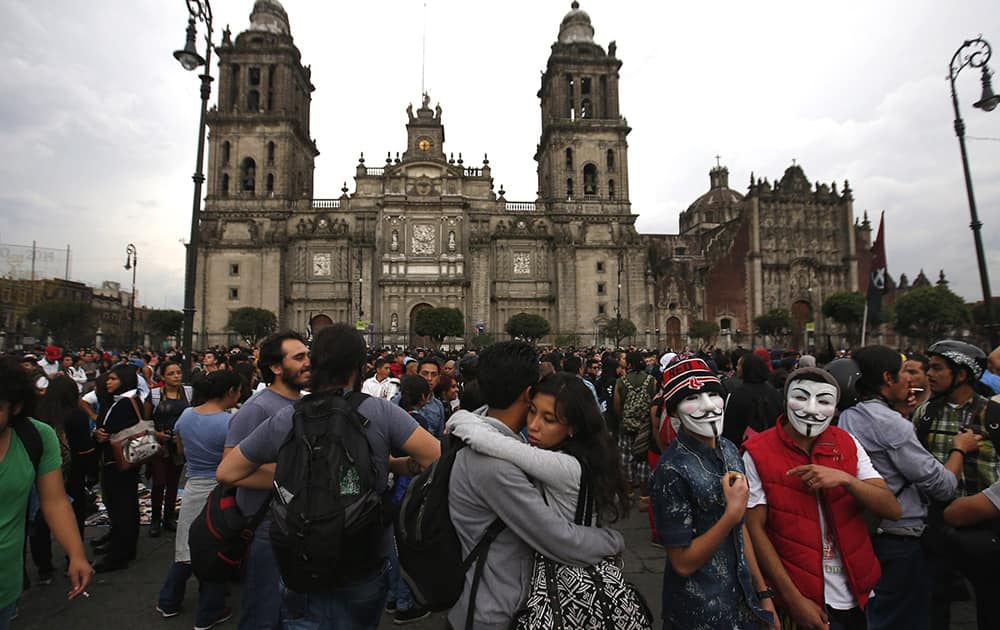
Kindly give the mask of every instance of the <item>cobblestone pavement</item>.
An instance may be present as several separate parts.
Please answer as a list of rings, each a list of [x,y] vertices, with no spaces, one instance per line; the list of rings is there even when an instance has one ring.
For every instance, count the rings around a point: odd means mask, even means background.
[[[54,584],[46,586],[33,586],[21,598],[18,617],[12,624],[13,630],[94,629],[101,628],[170,630],[193,627],[197,588],[194,581],[189,582],[187,597],[180,615],[167,620],[161,619],[153,608],[173,555],[173,538],[165,531],[163,537],[151,539],[146,536],[147,528],[142,527],[138,557],[129,570],[97,575],[88,590],[90,597],[67,602],[64,595],[69,589],[68,579],[58,574]],[[617,524],[625,535],[628,548],[625,557],[625,566],[628,579],[636,585],[648,600],[653,610],[658,614],[664,557],[664,552],[650,545],[648,523],[645,514],[634,512],[627,521]],[[953,630],[975,630],[973,604],[964,601],[953,606]],[[430,618],[407,625],[414,630],[441,630],[444,626],[444,614],[434,614]],[[385,614],[379,629],[395,628],[391,616]],[[96,537],[107,531],[102,528],[88,528],[87,538]],[[229,603],[238,611],[238,588],[234,588]],[[218,628],[236,628],[235,617]],[[33,582],[37,577],[29,558],[29,572]]]

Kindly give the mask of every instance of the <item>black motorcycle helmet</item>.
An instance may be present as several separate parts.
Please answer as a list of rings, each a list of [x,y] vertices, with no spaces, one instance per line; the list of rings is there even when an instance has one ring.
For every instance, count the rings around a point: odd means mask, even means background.
[[[841,412],[857,403],[859,399],[856,389],[855,384],[861,377],[860,367],[852,358],[841,358],[826,364],[825,368],[836,380],[840,389],[840,395],[837,407]]]

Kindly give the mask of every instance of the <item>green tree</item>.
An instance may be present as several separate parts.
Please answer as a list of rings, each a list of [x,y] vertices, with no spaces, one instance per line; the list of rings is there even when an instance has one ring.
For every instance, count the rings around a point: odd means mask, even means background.
[[[791,327],[791,317],[787,309],[773,309],[766,313],[756,317],[753,321],[757,329],[758,334],[773,337],[786,334]]]
[[[578,335],[574,333],[570,333],[568,334],[560,334],[555,337],[554,342],[555,346],[562,348],[571,347],[575,348],[579,346],[580,342],[580,339]]]
[[[955,330],[971,322],[971,314],[963,300],[946,286],[917,287],[908,291],[896,300],[894,327],[899,334],[919,340],[924,347],[933,340],[946,336]]]
[[[487,333],[483,333],[472,338],[469,343],[470,348],[478,350],[493,344],[495,340],[491,334]]]
[[[268,335],[276,329],[277,321],[276,315],[269,310],[252,307],[241,307],[231,312],[227,326],[228,329],[237,333],[251,346],[255,346],[258,340]]]
[[[860,339],[860,332],[865,310],[866,298],[861,292],[835,292],[824,300],[821,309],[823,315],[828,318],[845,327],[852,343]]]
[[[511,317],[506,324],[505,331],[513,337],[524,339],[531,342],[535,342],[550,332],[551,327],[548,321],[540,315],[521,312]]]
[[[622,339],[635,335],[637,329],[634,323],[629,320],[624,318],[620,319],[616,318],[610,320],[602,327],[601,331],[604,336],[615,340],[615,347],[620,346]]]
[[[445,307],[426,308],[417,312],[414,325],[415,332],[419,335],[429,337],[435,346],[439,346],[447,336],[461,336],[464,331],[464,317],[460,309]]]
[[[688,334],[691,338],[701,340],[706,344],[710,343],[720,332],[720,327],[716,322],[704,320],[694,320],[691,324]]]
[[[183,315],[182,311],[163,309],[155,309],[148,312],[147,326],[154,335],[165,338],[168,337],[180,337],[183,325]]]
[[[30,308],[27,314],[27,319],[40,327],[43,332],[43,336],[51,335],[57,344],[76,346],[91,344],[94,330],[91,321],[92,310],[89,304],[82,302],[59,300],[52,300],[39,303]]]

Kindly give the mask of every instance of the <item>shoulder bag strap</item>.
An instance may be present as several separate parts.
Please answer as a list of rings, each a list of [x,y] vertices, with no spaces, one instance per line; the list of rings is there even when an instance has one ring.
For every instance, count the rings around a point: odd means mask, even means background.
[[[36,476],[40,465],[44,449],[44,445],[40,434],[38,430],[28,418],[22,418],[16,422],[12,426],[28,455],[33,467],[34,472]]]
[[[470,593],[465,626],[466,630],[474,630],[474,614],[478,587],[481,579],[489,549],[492,543],[505,527],[505,523],[498,517],[487,529],[483,536],[463,563],[463,573],[467,571],[473,560],[475,560],[475,568]]]

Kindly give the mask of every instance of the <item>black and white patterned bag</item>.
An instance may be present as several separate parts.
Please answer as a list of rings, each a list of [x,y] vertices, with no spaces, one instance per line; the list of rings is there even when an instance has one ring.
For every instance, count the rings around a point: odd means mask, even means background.
[[[525,605],[515,616],[510,626],[512,630],[562,629],[571,630],[652,630],[653,616],[647,602],[635,586],[626,581],[620,567],[614,561],[606,560],[592,566],[578,567],[561,564],[536,553],[531,582],[531,589]],[[588,524],[592,522],[593,504],[585,481],[581,486],[575,523]]]

